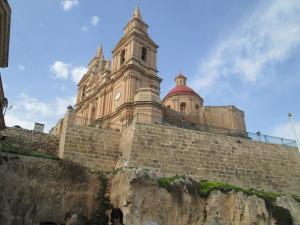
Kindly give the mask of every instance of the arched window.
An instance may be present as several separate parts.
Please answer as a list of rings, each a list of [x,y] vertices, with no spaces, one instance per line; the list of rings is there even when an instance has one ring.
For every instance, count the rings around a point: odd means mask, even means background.
[[[198,111],[200,107],[199,106],[197,103],[195,106],[196,111]]]
[[[184,102],[180,103],[180,111],[181,113],[185,113],[186,111],[186,104],[187,103]]]
[[[171,106],[169,105],[166,107],[169,109],[171,109]]]
[[[145,47],[142,48],[141,57],[142,61],[146,62],[147,56],[147,48]]]
[[[124,48],[121,52],[120,57],[120,65],[123,65],[125,62],[125,50]]]

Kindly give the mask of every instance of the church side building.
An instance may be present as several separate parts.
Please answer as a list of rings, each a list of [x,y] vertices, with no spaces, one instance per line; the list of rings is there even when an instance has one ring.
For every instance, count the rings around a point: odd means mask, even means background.
[[[183,117],[186,121],[190,123],[197,128],[208,127],[210,128],[210,131],[218,132],[219,133],[228,132],[228,130],[233,130],[244,132],[246,131],[246,127],[245,123],[244,112],[232,105],[228,106],[203,106],[204,101],[202,97],[198,94],[191,88],[187,86],[186,82],[187,78],[181,73],[175,78],[176,86],[168,92],[168,94],[163,98],[162,103],[169,109],[179,112]]]

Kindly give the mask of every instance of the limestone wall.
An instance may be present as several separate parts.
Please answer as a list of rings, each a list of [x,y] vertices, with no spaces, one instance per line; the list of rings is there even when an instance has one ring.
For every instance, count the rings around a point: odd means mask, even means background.
[[[206,125],[214,127],[217,127],[243,131],[246,131],[246,127],[244,115],[244,112],[240,110],[234,106],[205,106],[204,109],[204,120]]]
[[[208,180],[217,180],[226,182],[245,187],[253,187],[264,190],[291,193],[300,195],[300,156],[296,148],[287,147],[280,145],[259,143],[247,139],[194,131],[190,130],[158,125],[135,124],[127,129],[132,129],[133,136],[129,154],[128,148],[120,149],[124,152],[120,160],[127,160],[130,153],[128,167],[142,167],[152,169],[160,176],[172,176],[178,174],[190,176],[197,180],[203,179]],[[123,138],[121,142],[121,146],[129,146],[123,143],[129,141]]]
[[[119,156],[119,145],[121,137],[121,133],[114,130],[106,129],[101,129],[93,127],[81,126],[68,126],[66,130],[64,142],[64,149],[63,158],[72,160],[79,163],[84,166],[88,167],[93,170],[98,170],[110,172],[114,169]]]
[[[38,225],[42,222],[51,221],[61,225],[64,221],[64,216],[66,212],[73,211],[83,215],[89,217],[95,209],[97,204],[95,201],[96,194],[99,188],[99,181],[96,175],[91,173],[87,170],[71,162],[56,160],[51,160],[33,157],[0,153],[0,225],[19,225],[23,224]]]
[[[2,131],[1,132],[2,136],[5,136],[5,142],[8,142],[16,146],[16,147],[20,147],[20,149],[26,149],[56,155],[58,154],[59,139],[60,138],[51,134],[36,132],[32,131],[34,130],[30,130],[19,128],[7,128]]]

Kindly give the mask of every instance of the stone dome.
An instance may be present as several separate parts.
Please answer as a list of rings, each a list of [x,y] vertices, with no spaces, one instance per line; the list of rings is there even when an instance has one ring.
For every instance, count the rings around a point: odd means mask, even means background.
[[[196,95],[200,97],[194,90],[186,85],[186,77],[182,74],[181,73],[175,78],[176,84],[176,86],[170,90],[164,98],[165,99],[175,95]]]

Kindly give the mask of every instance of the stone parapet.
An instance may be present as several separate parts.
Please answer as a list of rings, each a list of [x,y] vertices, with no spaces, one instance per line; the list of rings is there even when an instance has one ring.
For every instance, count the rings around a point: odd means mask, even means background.
[[[7,143],[12,144],[17,147],[20,147],[20,149],[25,149],[30,150],[56,155],[58,154],[58,150],[59,142],[60,138],[51,134],[36,132],[32,130],[30,130],[19,128],[7,128],[0,132],[1,133],[3,141]]]

